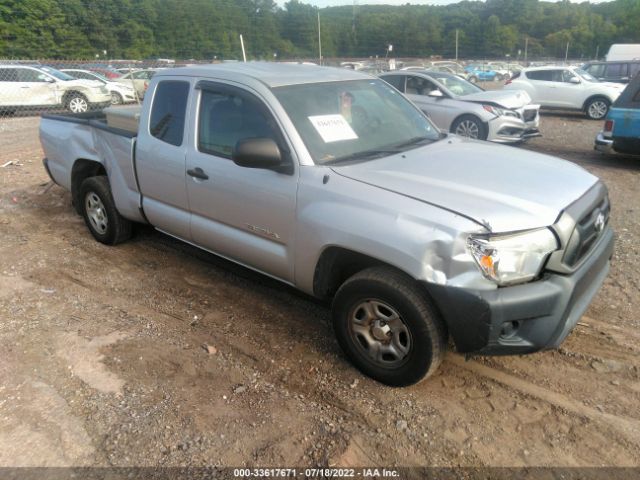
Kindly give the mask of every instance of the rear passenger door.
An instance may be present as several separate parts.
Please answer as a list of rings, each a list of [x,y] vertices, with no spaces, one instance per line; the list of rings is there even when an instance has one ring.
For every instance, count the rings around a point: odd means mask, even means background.
[[[202,80],[197,91],[198,98],[193,99],[193,108],[197,110],[191,129],[196,134],[187,156],[187,188],[191,214],[191,229],[193,241],[204,248],[287,282],[293,282],[294,233],[298,169],[297,164],[288,152],[290,147],[276,118],[265,103],[256,93],[232,85]],[[289,172],[240,167],[230,158],[239,139],[266,137],[275,140],[289,165]]]
[[[190,225],[190,217],[185,180],[187,141],[185,133],[186,120],[188,113],[191,82],[183,77],[167,77],[158,83],[153,92],[150,114],[143,114],[136,146],[136,168],[140,190],[143,196],[143,209],[150,223],[160,230],[186,240],[191,240]]]

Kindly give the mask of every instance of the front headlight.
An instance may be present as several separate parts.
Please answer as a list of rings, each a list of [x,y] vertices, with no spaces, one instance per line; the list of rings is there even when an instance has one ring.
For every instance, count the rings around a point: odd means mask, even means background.
[[[495,115],[499,117],[500,116],[504,115],[505,111],[501,108],[490,105],[483,105],[484,110]]]
[[[502,286],[526,282],[537,277],[548,255],[559,247],[555,235],[547,228],[534,230],[509,234],[483,235],[471,235],[467,241],[467,246],[483,275]]]

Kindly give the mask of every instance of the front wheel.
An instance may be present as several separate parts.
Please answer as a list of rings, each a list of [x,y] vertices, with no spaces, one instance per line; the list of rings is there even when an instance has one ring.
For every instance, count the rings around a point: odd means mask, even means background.
[[[123,104],[123,98],[119,93],[114,91],[115,92],[111,92],[111,104],[114,105],[118,105]]]
[[[450,131],[457,135],[474,139],[485,140],[487,137],[487,129],[482,121],[477,117],[470,115],[464,115],[455,120],[452,125]]]
[[[478,82],[478,78],[476,76],[473,76],[469,77],[468,81],[475,84],[476,83]]]
[[[352,363],[365,374],[382,383],[392,386],[407,386],[425,379],[434,373],[441,362],[446,349],[446,333],[441,319],[415,280],[394,269],[385,267],[373,267],[358,273],[347,280],[337,292],[332,305],[334,330],[339,344]]]
[[[609,101],[603,98],[596,98],[589,101],[586,107],[586,113],[588,118],[594,120],[600,120],[604,118],[607,114],[609,109],[610,103]]]
[[[80,188],[80,196],[82,213],[85,223],[96,240],[107,245],[114,245],[122,242],[130,238],[132,233],[132,223],[120,215],[116,208],[107,176],[97,176],[85,179]]]
[[[494,78],[494,81],[502,81],[504,78],[502,74],[496,74]]]
[[[74,93],[68,98],[67,103],[67,108],[73,113],[83,113],[88,111],[89,107],[89,103],[84,95],[78,93]]]

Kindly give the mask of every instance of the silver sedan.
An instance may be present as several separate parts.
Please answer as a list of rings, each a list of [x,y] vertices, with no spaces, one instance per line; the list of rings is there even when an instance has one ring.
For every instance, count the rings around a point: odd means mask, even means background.
[[[531,104],[531,99],[525,91],[507,91],[503,90],[487,91],[457,76],[448,73],[428,70],[416,71],[387,72],[379,77],[403,93],[434,121],[439,128],[461,136],[501,143],[516,143],[541,135],[539,131],[539,105]]]

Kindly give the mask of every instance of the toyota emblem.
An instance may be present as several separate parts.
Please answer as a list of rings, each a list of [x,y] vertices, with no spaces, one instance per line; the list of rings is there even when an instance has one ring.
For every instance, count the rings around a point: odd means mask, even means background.
[[[601,211],[596,218],[594,225],[595,229],[597,232],[601,232],[604,228],[605,224],[605,216]]]

